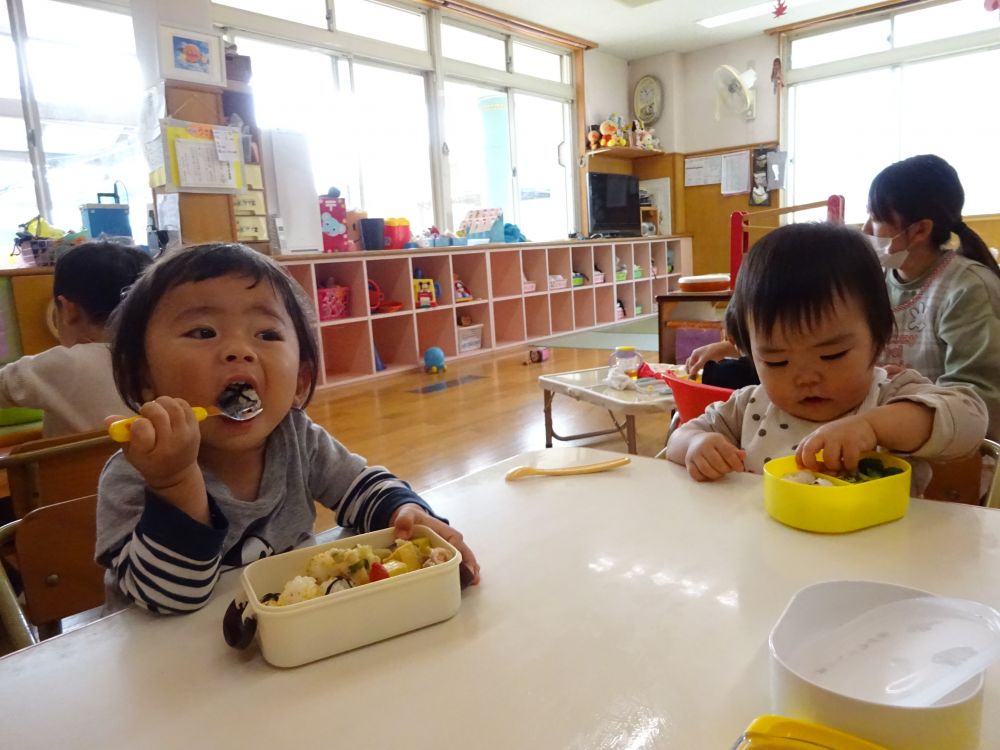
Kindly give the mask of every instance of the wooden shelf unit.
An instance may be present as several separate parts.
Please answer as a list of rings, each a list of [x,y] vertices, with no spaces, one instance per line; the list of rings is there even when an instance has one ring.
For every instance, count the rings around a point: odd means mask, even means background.
[[[304,290],[313,307],[321,351],[320,389],[423,366],[423,353],[429,346],[439,346],[449,360],[528,344],[553,336],[616,323],[617,301],[622,301],[626,319],[654,317],[654,298],[675,288],[678,276],[692,274],[693,262],[690,236],[679,236],[415,249],[417,250],[294,254],[276,258]],[[334,284],[351,288],[347,318],[318,321],[317,286]],[[411,281],[416,272],[435,281],[441,292],[436,308],[416,308]],[[482,324],[482,348],[459,353],[457,317],[468,316],[474,325]],[[376,281],[387,302],[401,303],[400,311],[381,313],[369,310],[368,280]],[[460,279],[474,296],[472,302],[454,302],[454,278]],[[548,277],[558,275],[566,279],[566,287],[550,289]],[[574,271],[587,277],[582,285],[571,285]],[[626,267],[625,279],[617,280],[615,269],[620,263]],[[604,274],[604,280],[594,284],[595,266]],[[533,291],[526,291],[524,281],[535,284]]]

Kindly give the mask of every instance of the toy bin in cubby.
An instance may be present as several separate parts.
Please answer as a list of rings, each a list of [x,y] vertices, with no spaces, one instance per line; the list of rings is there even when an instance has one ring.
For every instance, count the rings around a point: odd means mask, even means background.
[[[330,287],[321,287],[317,289],[317,299],[319,311],[319,318],[324,321],[345,318],[350,315],[350,287],[337,285]]]
[[[464,353],[480,349],[482,345],[483,324],[476,324],[467,326],[461,326],[457,328],[458,336],[458,349],[459,353]]]
[[[415,526],[412,537],[428,537],[432,547],[445,548],[450,559],[439,564],[281,607],[267,606],[260,601],[267,594],[281,592],[287,581],[304,574],[309,560],[319,552],[332,548],[350,549],[360,544],[387,549],[395,540],[395,530],[389,528],[320,545],[302,548],[255,561],[243,569],[241,580],[246,606],[241,616],[235,612],[235,602],[226,618],[226,639],[238,647],[249,646],[250,638],[239,640],[254,628],[264,659],[274,666],[293,667],[373,643],[448,619],[458,611],[461,601],[459,568],[462,555],[434,531],[424,526]]]

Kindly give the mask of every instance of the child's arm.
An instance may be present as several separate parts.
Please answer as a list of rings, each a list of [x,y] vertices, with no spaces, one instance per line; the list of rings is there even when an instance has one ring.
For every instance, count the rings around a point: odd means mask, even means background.
[[[363,458],[349,451],[318,425],[310,423],[306,430],[305,440],[313,486],[312,493],[316,500],[336,511],[340,525],[366,531],[394,526],[402,538],[408,538],[413,524],[423,524],[433,529],[462,552],[464,562],[478,581],[479,566],[472,551],[465,543],[460,533],[450,526],[446,520],[435,515],[429,505],[402,480],[380,466],[367,466]]]
[[[429,527],[462,553],[462,565],[468,569],[470,576],[468,583],[473,585],[478,584],[479,580],[480,567],[472,551],[465,542],[462,534],[448,524],[427,512],[423,505],[407,504],[396,509],[391,518],[391,523],[394,527],[398,538],[407,539],[411,538],[413,526],[419,524]]]
[[[742,419],[744,403],[754,389],[750,388],[733,394],[726,403],[710,405],[702,416],[688,422],[673,433],[668,442],[666,453],[668,460],[686,466],[691,477],[698,481],[711,481],[716,480],[731,472],[745,471],[744,460],[746,453],[737,446],[742,427]]]
[[[727,357],[740,357],[739,351],[732,342],[726,340],[699,347],[693,350],[686,361],[685,365],[689,377],[695,378],[701,371],[707,361],[717,361]]]
[[[903,370],[880,388],[880,406],[865,413],[843,418],[822,426],[800,443],[797,456],[801,465],[813,470],[819,468],[814,454],[822,447],[824,453],[824,464],[833,470],[856,469],[859,453],[879,447],[933,461],[947,461],[965,457],[977,450],[986,433],[988,422],[987,410],[981,398],[968,386],[936,386],[914,370]]]
[[[874,450],[880,446],[888,451],[911,454],[917,451],[930,437],[934,416],[934,410],[918,403],[908,402],[898,402],[875,408],[862,414],[845,417],[826,424],[814,431],[801,442],[796,454],[798,463],[808,469],[815,471],[825,467],[833,471],[856,470],[862,452]],[[823,462],[817,461],[816,453],[823,450]]]
[[[669,460],[686,466],[691,477],[697,481],[713,481],[721,478],[727,473],[744,471],[745,451],[739,449],[723,435],[713,432],[707,432],[690,427],[690,423],[683,426],[672,435],[669,442],[666,455]]]
[[[162,398],[141,407],[141,418],[131,425],[131,440],[122,446],[125,455],[141,478],[141,486],[113,466],[114,458],[102,475],[99,493],[97,560],[111,569],[118,587],[130,600],[156,612],[177,613],[195,610],[207,603],[217,581],[222,546],[228,526],[221,514],[213,513],[197,460],[200,432],[190,407],[182,400]]]
[[[143,404],[139,412],[140,417],[130,426],[130,440],[122,445],[123,454],[144,478],[150,491],[196,520],[207,525],[209,521],[208,499],[202,474],[197,462],[200,440],[200,428],[191,407],[183,399],[160,397],[154,401]]]

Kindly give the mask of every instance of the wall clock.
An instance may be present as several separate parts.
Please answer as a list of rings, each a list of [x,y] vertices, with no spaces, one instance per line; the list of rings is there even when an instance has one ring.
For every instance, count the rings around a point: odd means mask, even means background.
[[[640,78],[635,87],[633,98],[633,107],[636,118],[642,121],[644,125],[648,126],[656,122],[660,117],[662,110],[663,91],[660,82],[655,77],[647,75]]]

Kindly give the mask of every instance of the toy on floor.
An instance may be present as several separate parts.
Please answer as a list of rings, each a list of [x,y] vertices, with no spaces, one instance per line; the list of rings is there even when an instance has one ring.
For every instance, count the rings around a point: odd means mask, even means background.
[[[433,373],[446,372],[445,357],[443,350],[439,347],[429,347],[424,354],[424,366],[425,372]]]

